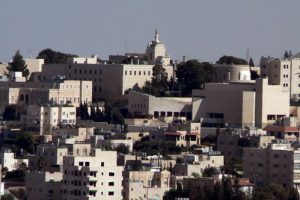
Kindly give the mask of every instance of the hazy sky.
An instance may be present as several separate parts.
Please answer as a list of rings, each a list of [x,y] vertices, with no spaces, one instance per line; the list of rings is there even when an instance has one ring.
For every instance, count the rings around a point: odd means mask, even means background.
[[[73,53],[83,56],[88,56],[92,54],[96,54],[103,59],[107,59],[109,54],[124,54],[126,45],[128,52],[144,52],[148,42],[154,39],[154,29],[158,28],[161,36],[160,40],[166,44],[169,55],[174,59],[181,59],[185,55],[187,59],[195,58],[207,61],[215,61],[224,54],[245,58],[247,48],[257,64],[261,56],[281,57],[286,49],[291,49],[294,54],[300,51],[300,0],[295,0],[0,0],[0,61],[8,62],[18,48],[24,57],[35,56],[43,49],[50,48],[68,53]]]

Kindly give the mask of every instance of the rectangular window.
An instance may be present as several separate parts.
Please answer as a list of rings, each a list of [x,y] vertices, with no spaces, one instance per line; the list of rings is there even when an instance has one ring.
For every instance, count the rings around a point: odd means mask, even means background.
[[[276,116],[275,118],[275,115],[267,115],[267,120],[275,120]]]
[[[101,162],[101,167],[104,167],[104,162]]]
[[[114,186],[114,182],[109,182],[108,185],[110,186]]]
[[[116,174],[113,172],[109,172],[109,176],[114,176]]]
[[[113,191],[109,191],[108,194],[110,196],[114,196],[114,192]]]

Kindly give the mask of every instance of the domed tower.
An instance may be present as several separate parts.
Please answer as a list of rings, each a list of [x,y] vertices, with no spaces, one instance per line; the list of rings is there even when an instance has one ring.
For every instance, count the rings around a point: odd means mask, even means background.
[[[151,41],[148,45],[146,50],[146,54],[148,62],[148,64],[156,64],[169,65],[170,63],[170,58],[167,54],[165,45],[159,41],[159,34],[156,28],[155,32],[155,36],[154,41]]]

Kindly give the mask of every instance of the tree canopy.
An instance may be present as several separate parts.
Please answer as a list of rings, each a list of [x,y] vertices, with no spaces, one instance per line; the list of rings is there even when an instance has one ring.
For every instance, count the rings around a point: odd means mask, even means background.
[[[196,60],[189,60],[189,61],[181,63],[178,65],[176,73],[177,79],[178,88],[182,93],[183,96],[190,96],[192,92],[192,89],[200,89],[203,84],[211,81],[212,80],[213,72],[212,65],[209,63],[205,62],[201,63]]]
[[[39,52],[38,56],[36,57],[39,59],[44,59],[44,62],[48,64],[59,64],[66,63],[68,58],[74,57],[78,57],[78,56],[74,54],[70,54],[64,53],[47,48]]]
[[[246,60],[232,56],[227,56],[225,55],[221,57],[217,62],[217,64],[231,64],[242,65],[246,65],[248,64]]]
[[[285,60],[286,59],[292,57],[293,55],[292,56],[292,52],[290,49],[289,51],[285,50],[284,55]]]
[[[250,67],[254,67],[255,65],[251,56],[249,60],[249,65]]]
[[[28,71],[27,66],[24,60],[22,55],[21,55],[19,50],[17,50],[15,54],[12,58],[12,60],[8,65],[7,69],[9,73],[12,72],[22,72],[22,75],[27,78],[29,74],[29,69]]]
[[[147,81],[142,89],[142,91],[155,96],[166,96],[166,94],[169,90],[169,84],[167,74],[165,71],[165,67],[164,69],[162,65],[155,65],[152,70],[152,77],[151,81]]]

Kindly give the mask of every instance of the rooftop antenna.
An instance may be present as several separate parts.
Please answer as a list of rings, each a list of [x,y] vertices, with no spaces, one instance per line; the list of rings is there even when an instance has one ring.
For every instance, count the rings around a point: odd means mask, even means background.
[[[124,45],[125,51],[125,55],[127,52],[127,40],[125,40]]]
[[[246,60],[249,64],[249,60],[250,50],[251,49],[247,48],[246,53]]]
[[[158,29],[155,29],[155,42],[158,43],[159,43],[159,36]]]

